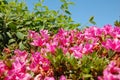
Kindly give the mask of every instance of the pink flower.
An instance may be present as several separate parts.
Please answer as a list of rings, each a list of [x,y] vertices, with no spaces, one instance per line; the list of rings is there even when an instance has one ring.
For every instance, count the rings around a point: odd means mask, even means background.
[[[112,32],[109,34],[114,38],[120,38],[120,28],[118,27],[114,27]]]
[[[83,48],[82,53],[86,53],[84,54],[94,51],[92,50],[93,48],[93,44],[85,44],[85,46]]]
[[[56,44],[52,44],[46,43],[46,48],[47,46],[46,51],[53,53],[55,53],[55,52],[57,45]]]
[[[0,77],[8,70],[7,66],[4,64],[2,60],[0,60]]]
[[[101,35],[103,31],[100,29],[94,26],[91,27],[86,29],[84,34],[89,37],[94,37],[101,36]]]
[[[54,77],[45,77],[45,79],[43,80],[55,80]]]
[[[17,57],[21,60],[19,61],[26,62],[28,54],[25,50],[23,51],[22,51],[18,49],[17,48],[14,52],[15,54],[14,58],[18,58]]]
[[[105,25],[103,29],[102,27],[102,29],[104,33],[104,35],[108,35],[113,32],[113,27],[110,25]]]
[[[36,46],[42,46],[44,42],[41,38],[36,38],[38,39],[34,39],[32,43],[31,44],[31,45]]]
[[[37,32],[30,30],[29,29],[28,38],[31,38],[36,39],[39,35]]]
[[[31,60],[30,69],[35,72],[38,71],[39,67],[43,67],[41,68],[46,71],[50,68],[50,64],[49,60],[41,56],[42,55],[38,52],[37,52],[33,54],[31,58]]]
[[[103,47],[108,48],[106,49],[111,49],[117,52],[120,52],[120,40],[118,39],[112,39],[114,40],[110,39],[107,39],[107,41],[102,43]]]
[[[49,37],[48,30],[40,30],[41,37],[46,41],[50,38]]]
[[[20,73],[22,72],[18,73],[15,74],[11,75],[10,75],[4,78],[4,80],[30,80],[32,78],[30,74],[26,73]]]
[[[23,61],[22,63],[19,58],[16,58],[14,62],[12,63],[12,67],[7,73],[7,77],[6,75],[5,80],[26,80],[27,78],[27,80],[31,78],[30,74],[26,73],[26,65]]]
[[[60,29],[59,30],[57,34],[57,36],[65,36],[69,33],[62,28]]]
[[[41,74],[39,74],[35,76],[34,79],[35,80],[43,80],[43,78]]]
[[[98,77],[99,80],[103,80],[101,79],[106,80],[120,80],[120,68],[117,67],[115,63],[116,62],[110,62],[110,63],[107,67],[103,72],[103,77]]]
[[[60,80],[67,80],[65,76],[63,75],[61,75],[60,78]]]
[[[82,58],[83,54],[82,53],[83,45],[81,44],[82,45],[72,47],[71,46],[70,51],[72,51],[75,57],[78,58]]]

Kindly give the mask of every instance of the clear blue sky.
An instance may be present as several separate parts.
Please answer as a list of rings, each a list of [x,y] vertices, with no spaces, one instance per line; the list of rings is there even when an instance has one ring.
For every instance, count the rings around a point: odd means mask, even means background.
[[[82,25],[86,24],[88,21],[90,16],[94,16],[95,18],[95,22],[96,22],[98,27],[101,27],[107,24],[109,24],[113,25],[115,20],[119,20],[120,16],[119,18],[120,14],[120,0],[70,0],[72,1],[76,4],[75,5],[71,5],[69,8],[70,12],[72,13],[72,17],[74,21],[80,23]],[[58,10],[60,8],[61,2],[58,0],[45,0],[44,5],[47,5],[49,8],[50,9]],[[37,0],[26,0],[27,3],[30,10],[32,10],[34,2],[35,3],[39,1]],[[88,25],[90,25],[89,23]]]

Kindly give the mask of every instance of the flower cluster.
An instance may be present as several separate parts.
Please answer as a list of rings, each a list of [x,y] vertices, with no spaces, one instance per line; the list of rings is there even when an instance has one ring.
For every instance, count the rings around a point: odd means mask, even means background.
[[[120,68],[116,66],[116,63],[112,61],[111,61],[109,65],[107,67],[103,72],[103,77],[98,77],[99,80],[104,80],[102,79],[107,80],[120,80]]]
[[[6,55],[2,55],[8,58],[0,60],[0,79],[9,80],[32,80],[30,79],[37,80],[53,80],[57,79],[54,76],[55,74],[50,61],[47,57],[47,55],[48,53],[54,55],[56,54],[56,50],[58,49],[62,49],[64,56],[67,53],[73,54],[76,59],[81,59],[84,55],[93,54],[91,53],[100,51],[101,53],[99,54],[104,54],[104,51],[106,51],[106,55],[108,53],[107,51],[111,50],[116,53],[119,53],[120,51],[120,39],[119,41],[120,35],[120,28],[116,27],[113,27],[109,25],[107,25],[102,28],[98,28],[94,26],[89,28],[85,28],[84,30],[71,30],[67,31],[63,29],[60,29],[57,34],[52,35],[46,30],[40,30],[40,32],[31,31],[30,29],[28,36],[28,41],[30,41],[30,45],[31,45],[30,51],[22,51],[18,49],[15,50],[13,55],[8,55],[10,54],[10,50]],[[113,62],[109,64],[108,68],[105,69],[103,73],[103,79],[107,80],[120,79],[119,75],[120,69],[116,67],[115,66],[115,62],[114,64]],[[67,79],[63,72],[63,75],[60,75],[59,78],[61,80],[67,80]],[[113,73],[117,72],[117,75]],[[3,52],[6,53],[6,51]]]
[[[63,29],[60,29],[57,34],[56,34],[52,36],[49,35],[47,30],[40,30],[40,32],[38,33],[34,31],[29,31],[29,39],[32,39],[31,45],[36,46],[40,48],[40,52],[43,53],[49,53],[47,52],[55,53],[56,49],[57,48],[61,48],[63,51],[65,55],[68,52],[72,54],[77,58],[82,58],[82,55],[87,54],[94,52],[96,47],[98,48],[102,47],[108,50],[112,50],[116,52],[120,52],[120,45],[117,44],[120,44],[119,36],[120,34],[120,28],[116,27],[113,27],[109,25],[107,25],[102,28],[98,28],[94,26],[80,31],[76,30],[73,30],[67,31]]]

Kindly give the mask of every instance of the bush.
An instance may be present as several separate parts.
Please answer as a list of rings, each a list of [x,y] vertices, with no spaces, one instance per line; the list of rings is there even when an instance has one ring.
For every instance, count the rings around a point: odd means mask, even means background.
[[[102,28],[92,27],[81,30],[69,30],[59,29],[58,33],[54,34],[51,35],[48,31],[49,30],[40,30],[39,32],[33,31],[29,31],[27,42],[28,41],[30,45],[30,49],[28,50],[24,50],[22,51],[18,49],[13,52],[13,53],[8,49],[4,49],[0,58],[0,65],[1,63],[0,70],[0,75],[1,79],[6,79],[10,80],[15,79],[24,79],[28,80],[33,79],[37,80],[40,79],[46,79],[59,80],[57,79],[64,80],[62,79],[82,80],[87,79],[85,80],[107,79],[111,80],[115,79],[119,79],[120,78],[115,76],[119,75],[119,67],[120,66],[119,61],[120,60],[119,55],[120,49],[120,45],[118,45],[120,42],[119,38],[119,34],[120,28],[118,27],[113,27],[109,25],[107,25]],[[106,75],[110,75],[111,76],[106,76]],[[111,63],[109,62],[112,61]]]
[[[58,11],[53,10],[49,10],[49,8],[48,7],[43,5],[43,1],[41,2],[36,3],[34,8],[33,12],[30,12],[28,9],[27,5],[23,2],[19,2],[16,0],[10,1],[8,2],[4,0],[0,0],[0,33],[0,51],[2,51],[4,47],[9,47],[11,50],[12,48],[14,49],[19,47],[21,50],[29,46],[25,45],[27,44],[26,38],[27,32],[29,29],[33,30],[38,31],[42,29],[46,29],[49,30],[50,33],[55,33],[57,32],[59,28],[70,29],[74,29],[78,27],[80,25],[75,23],[74,22],[71,17],[69,12],[68,9],[69,4],[72,4],[72,2],[68,2],[64,0],[62,2],[64,3],[61,5],[61,9]]]

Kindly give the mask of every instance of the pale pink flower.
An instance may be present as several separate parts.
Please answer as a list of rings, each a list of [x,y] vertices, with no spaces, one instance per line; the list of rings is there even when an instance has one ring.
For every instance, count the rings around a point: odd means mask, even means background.
[[[61,75],[60,78],[60,80],[67,80],[65,76],[63,75]]]
[[[36,39],[39,35],[37,32],[30,30],[28,32],[28,38]]]
[[[39,74],[35,76],[34,79],[35,80],[43,80],[43,78],[41,74]]]
[[[78,58],[82,58],[83,54],[82,53],[83,45],[81,44],[82,45],[72,47],[71,46],[70,51],[72,51],[75,57]]]
[[[49,38],[48,30],[40,30],[41,37],[42,37],[44,41],[47,41]]]
[[[120,27],[114,27],[112,32],[109,34],[114,38],[120,38]]]
[[[55,51],[57,46],[58,45],[54,44],[50,43],[52,44],[46,43],[46,51],[48,52],[55,53]]]
[[[45,77],[45,79],[43,80],[55,80],[54,77]]]
[[[93,52],[93,50],[92,50],[94,46],[93,44],[85,44],[83,48],[82,53],[88,54],[87,53]]]
[[[102,30],[101,29],[94,26],[91,27],[86,29],[85,28],[85,32],[84,35],[90,37],[94,37],[101,36],[102,32]]]
[[[16,58],[18,57],[20,61],[25,62],[26,62],[28,54],[25,50],[23,51],[22,51],[18,49],[17,48],[14,52],[15,56],[13,57]]]

